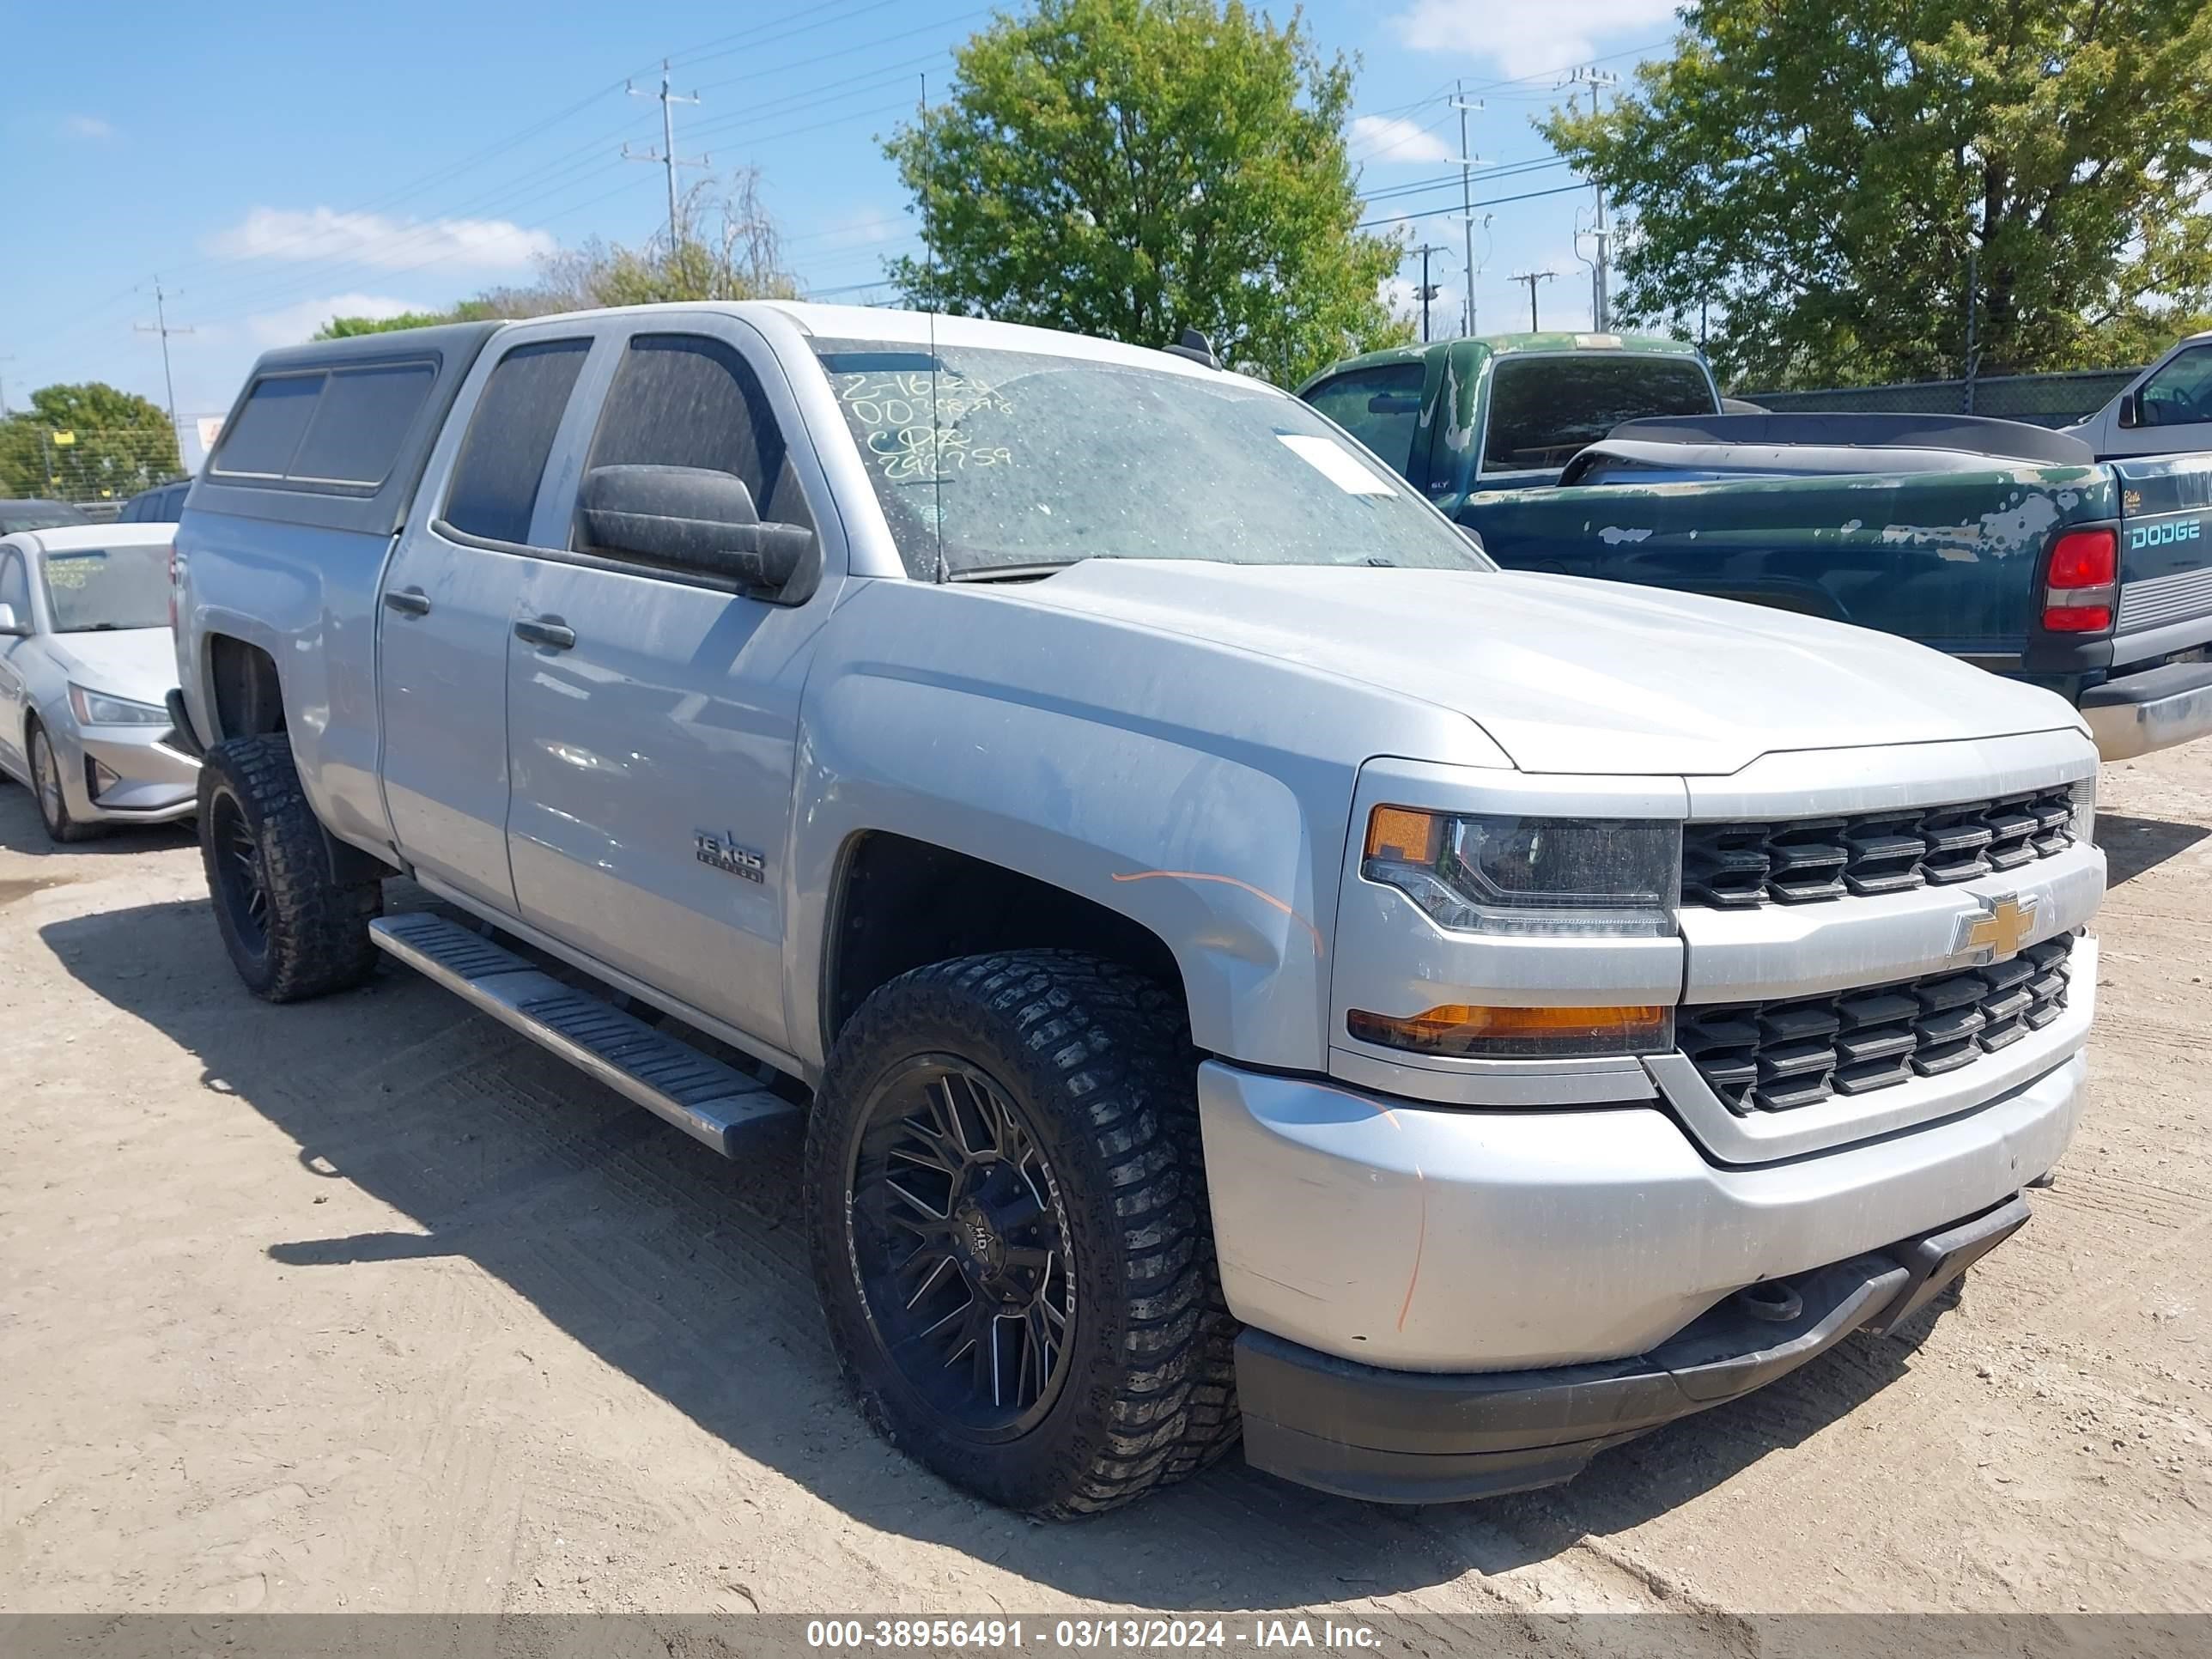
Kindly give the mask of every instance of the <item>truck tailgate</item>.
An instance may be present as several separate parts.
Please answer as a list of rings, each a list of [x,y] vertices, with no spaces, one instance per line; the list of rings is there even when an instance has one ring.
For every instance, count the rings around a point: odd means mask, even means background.
[[[2159,659],[2212,642],[2212,535],[2206,520],[2212,518],[2212,453],[2111,462],[2121,484],[2120,586],[2113,661],[2116,668]]]

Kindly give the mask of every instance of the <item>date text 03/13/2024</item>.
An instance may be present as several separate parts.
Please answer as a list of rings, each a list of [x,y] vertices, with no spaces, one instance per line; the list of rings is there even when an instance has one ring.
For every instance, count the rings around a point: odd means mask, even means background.
[[[1152,1650],[1246,1647],[1261,1649],[1370,1650],[1381,1645],[1377,1633],[1365,1625],[1328,1620],[1259,1618],[1244,1620],[1127,1616],[1024,1620],[1002,1618],[860,1619],[810,1620],[805,1631],[808,1647],[831,1650],[1012,1650],[1020,1649]]]

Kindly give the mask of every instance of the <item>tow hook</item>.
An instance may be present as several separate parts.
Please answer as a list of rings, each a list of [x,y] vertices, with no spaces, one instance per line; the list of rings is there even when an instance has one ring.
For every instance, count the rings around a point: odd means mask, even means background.
[[[1784,1281],[1769,1281],[1747,1286],[1735,1292],[1733,1299],[1741,1310],[1753,1317],[1771,1322],[1787,1323],[1796,1320],[1803,1311],[1802,1297]]]

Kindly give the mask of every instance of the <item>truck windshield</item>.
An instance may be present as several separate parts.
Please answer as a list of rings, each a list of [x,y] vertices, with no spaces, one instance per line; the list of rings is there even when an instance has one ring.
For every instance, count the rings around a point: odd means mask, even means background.
[[[943,346],[935,353],[907,343],[821,340],[817,349],[908,573],[921,578],[944,574],[971,579],[1103,557],[1334,566],[1383,565],[1485,571],[1495,567],[1399,479],[1375,466],[1296,398],[1225,374],[995,349]]]
[[[1577,453],[1625,422],[1654,416],[1716,413],[1713,389],[1702,364],[1687,356],[1626,356],[1593,351],[1505,356],[1492,370],[1482,471],[1490,473],[1559,469]]]
[[[167,570],[168,549],[164,545],[49,552],[43,560],[45,580],[54,633],[68,633],[168,627],[169,586]]]

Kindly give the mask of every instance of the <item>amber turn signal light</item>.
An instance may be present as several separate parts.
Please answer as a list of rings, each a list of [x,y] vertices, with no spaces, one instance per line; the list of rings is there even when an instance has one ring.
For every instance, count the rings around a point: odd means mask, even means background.
[[[1370,816],[1364,850],[1366,859],[1383,859],[1397,863],[1433,866],[1440,853],[1446,819],[1440,814],[1387,805],[1375,808]]]
[[[1410,1017],[1389,1017],[1354,1010],[1347,1014],[1347,1030],[1358,1041],[1419,1053],[1457,1057],[1521,1058],[1642,1052],[1668,1047],[1672,1039],[1672,1009],[1663,1006],[1507,1007],[1445,1004]]]

